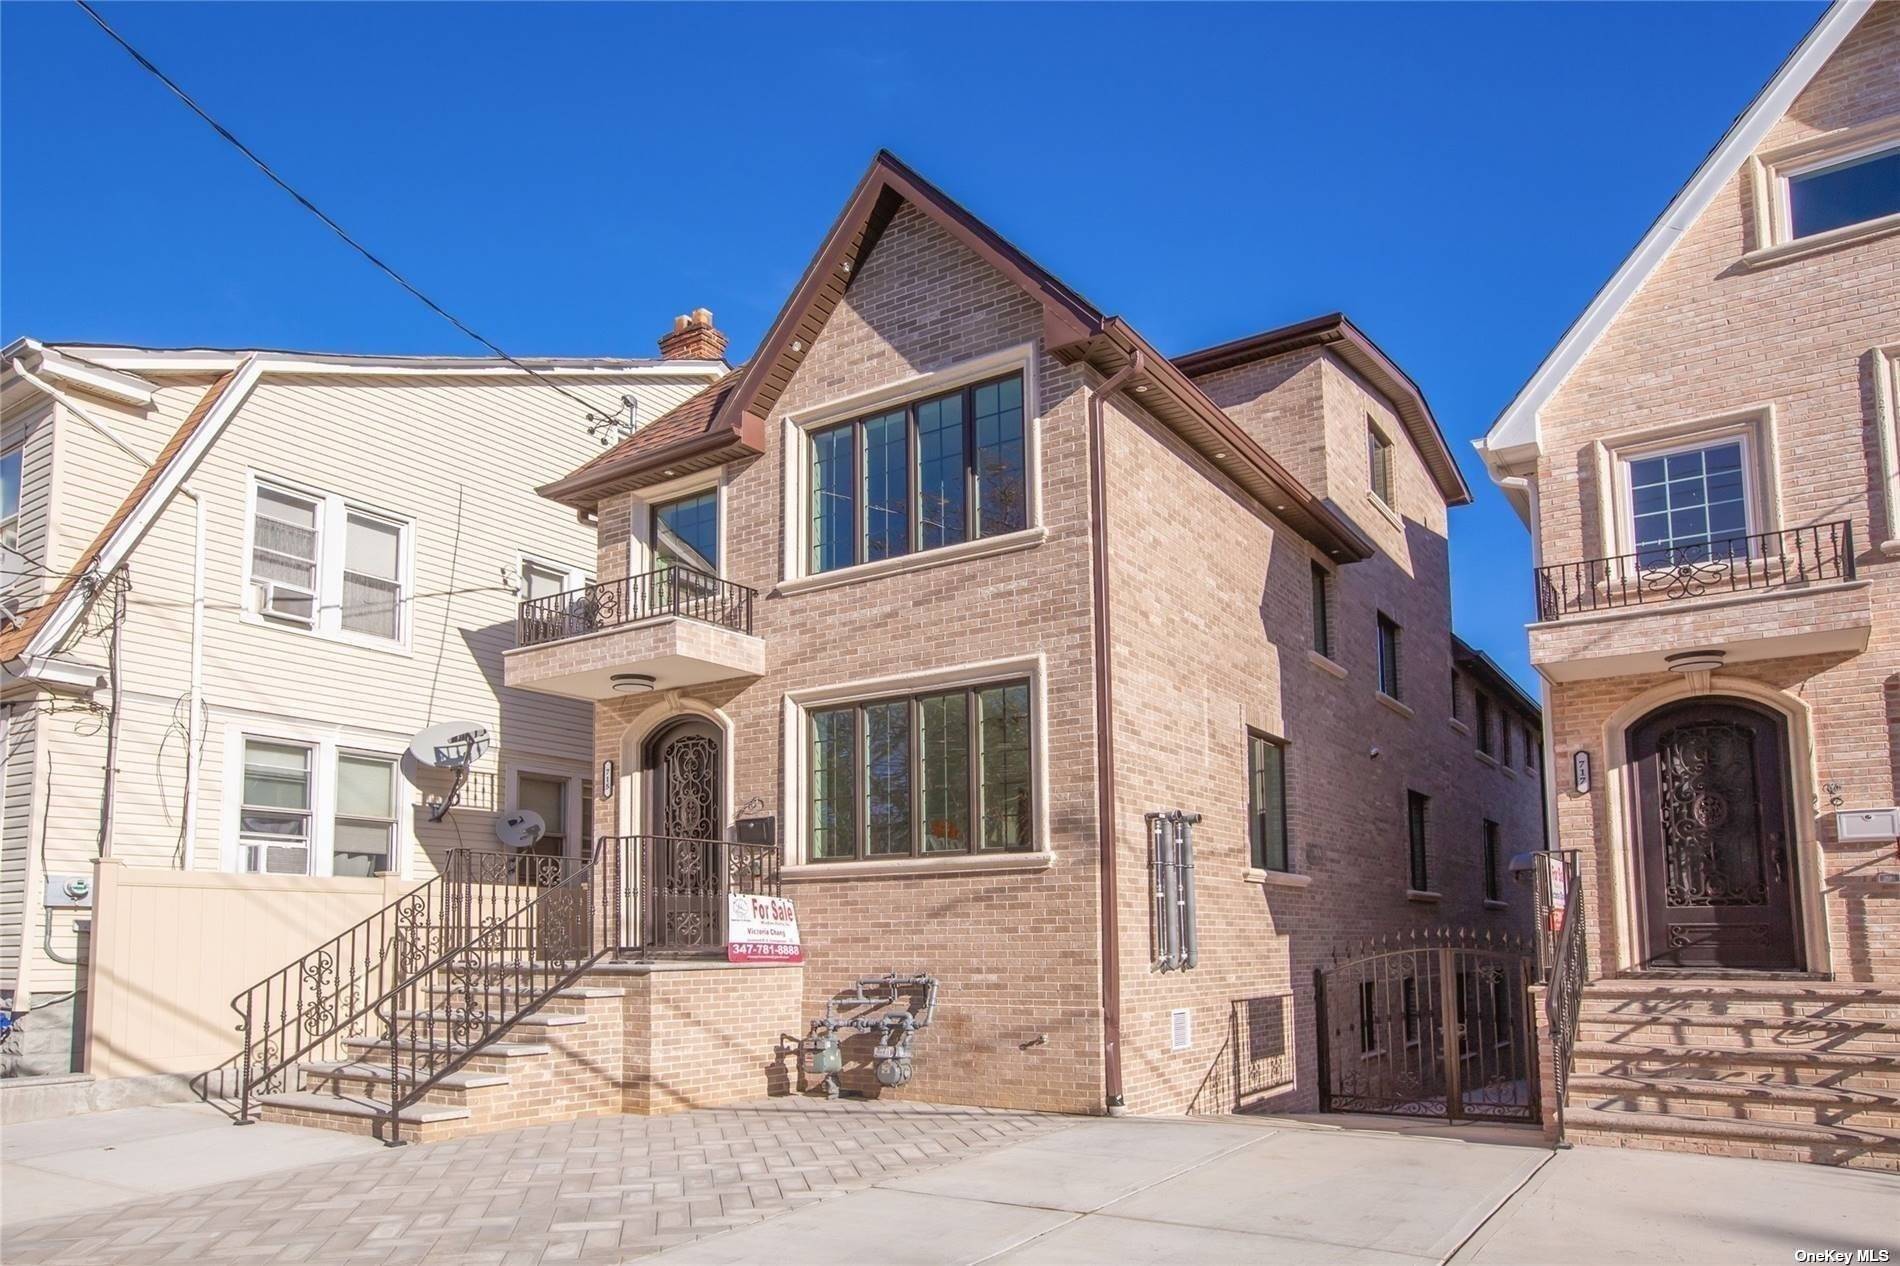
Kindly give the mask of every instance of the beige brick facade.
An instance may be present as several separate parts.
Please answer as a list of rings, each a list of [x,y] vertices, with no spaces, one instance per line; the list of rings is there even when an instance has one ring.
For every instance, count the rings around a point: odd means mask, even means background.
[[[1542,453],[1535,472],[1538,550],[1544,564],[1615,554],[1615,502],[1605,489],[1620,438],[1672,432],[1692,436],[1700,419],[1768,418],[1756,432],[1773,445],[1753,475],[1773,517],[1757,531],[1850,521],[1859,582],[1805,586],[1737,598],[1726,595],[1535,625],[1532,656],[1547,677],[1558,781],[1556,833],[1561,846],[1582,848],[1594,913],[1593,963],[1600,972],[1630,966],[1645,954],[1633,912],[1627,824],[1615,759],[1623,731],[1649,707],[1695,689],[1655,663],[1658,652],[1711,646],[1729,651],[1730,664],[1714,674],[1707,693],[1755,698],[1791,718],[1798,866],[1804,867],[1807,967],[1847,981],[1900,980],[1900,885],[1880,883],[1881,874],[1900,874],[1893,843],[1849,844],[1834,838],[1833,809],[1896,804],[1892,679],[1900,664],[1900,577],[1881,542],[1897,535],[1883,492],[1882,445],[1876,374],[1891,371],[1878,352],[1900,341],[1900,239],[1890,231],[1782,258],[1759,259],[1752,161],[1735,174],[1538,413]],[[1754,159],[1769,158],[1793,142],[1885,125],[1900,128],[1900,5],[1880,4],[1872,9],[1768,132]],[[1575,790],[1571,761],[1586,752],[1598,771],[1588,795]]]
[[[889,971],[933,973],[943,984],[936,1022],[917,1039],[915,1080],[897,1094],[927,1100],[1086,1112],[1103,1110],[1105,1065],[1089,506],[1088,403],[1100,377],[1049,353],[1040,303],[913,204],[899,208],[765,418],[763,453],[722,471],[723,576],[756,590],[755,635],[765,645],[762,675],[599,703],[596,755],[626,771],[612,808],[622,832],[647,830],[640,771],[646,739],[675,715],[714,719],[729,744],[728,814],[777,818],[805,947],[803,1017],[814,1017],[858,976]],[[1449,922],[1501,933],[1528,930],[1527,892],[1505,878],[1501,906],[1483,900],[1482,820],[1499,821],[1504,857],[1542,845],[1541,799],[1524,742],[1535,721],[1507,708],[1514,753],[1502,763],[1478,755],[1470,730],[1452,719],[1445,499],[1386,401],[1329,353],[1313,352],[1226,376],[1215,397],[1260,442],[1324,493],[1375,545],[1374,558],[1340,567],[1333,583],[1334,659],[1312,654],[1311,562],[1327,557],[1183,446],[1158,420],[1117,396],[1106,419],[1117,770],[1116,830],[1125,1096],[1131,1111],[1227,1110],[1234,1082],[1212,1075],[1244,1050],[1246,1101],[1294,1108],[1315,1103],[1310,973],[1323,954],[1384,932]],[[817,585],[786,580],[787,427],[836,401],[1026,347],[1034,474],[1032,529],[993,556],[914,560],[904,571]],[[801,699],[813,691],[951,672],[977,675],[992,663],[1034,678],[1039,847],[1035,853],[893,863],[804,864],[800,818]],[[1200,964],[1164,977],[1153,969],[1145,812],[1197,811]],[[1288,742],[1292,876],[1250,870],[1246,741],[1250,728]],[[646,508],[663,490],[601,501],[599,576],[642,571]],[[1431,895],[1408,899],[1407,788],[1431,795]],[[1367,499],[1364,428],[1370,414],[1397,438],[1393,511]],[[1404,703],[1378,700],[1375,637],[1380,610],[1403,625]],[[1191,1043],[1171,1050],[1171,1013],[1191,1012]],[[847,1043],[847,1087],[870,1087],[860,1053]],[[609,658],[560,664],[563,673],[610,666]]]

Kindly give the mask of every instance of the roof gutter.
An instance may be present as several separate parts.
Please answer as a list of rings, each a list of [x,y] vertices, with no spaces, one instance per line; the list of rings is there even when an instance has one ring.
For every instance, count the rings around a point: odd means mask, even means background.
[[[594,510],[607,489],[617,482],[675,462],[688,460],[737,445],[762,451],[762,444],[743,432],[717,424],[715,429],[696,435],[688,436],[672,444],[640,455],[633,461],[620,465],[603,466],[581,479],[568,476],[537,488],[536,494],[580,510]]]
[[[1103,1014],[1106,1108],[1114,1116],[1125,1111],[1120,1039],[1120,960],[1117,879],[1116,793],[1114,776],[1112,639],[1110,603],[1104,404],[1129,378],[1146,370],[1147,358],[1138,346],[1124,366],[1088,394],[1091,563],[1098,812]]]
[[[1110,339],[1132,357],[1140,357],[1148,374],[1162,384],[1163,388],[1198,412],[1235,460],[1251,466],[1255,472],[1284,492],[1315,525],[1338,562],[1363,561],[1375,552],[1369,541],[1345,518],[1306,488],[1303,483],[1265,450],[1206,395],[1177,364],[1157,352],[1122,317],[1110,317],[1104,328]]]

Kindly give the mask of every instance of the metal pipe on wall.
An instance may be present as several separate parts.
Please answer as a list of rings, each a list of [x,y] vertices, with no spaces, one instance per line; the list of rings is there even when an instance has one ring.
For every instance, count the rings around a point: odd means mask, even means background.
[[[1118,895],[1116,889],[1116,845],[1110,595],[1108,570],[1107,503],[1104,403],[1123,383],[1146,368],[1144,353],[1137,347],[1126,364],[1088,394],[1089,468],[1096,743],[1098,798],[1097,806],[1100,883],[1105,1101],[1111,1114],[1125,1111],[1120,1036],[1120,985]]]

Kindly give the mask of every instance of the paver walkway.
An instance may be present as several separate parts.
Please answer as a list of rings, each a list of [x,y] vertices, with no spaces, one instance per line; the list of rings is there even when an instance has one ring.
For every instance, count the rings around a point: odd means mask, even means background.
[[[0,1226],[0,1256],[11,1266],[51,1262],[125,1265],[161,1262],[452,1263],[458,1266],[535,1266],[540,1262],[621,1262],[831,1196],[1071,1125],[1074,1119],[1021,1112],[944,1106],[783,1098],[662,1117],[614,1116],[387,1150],[73,1215]]]

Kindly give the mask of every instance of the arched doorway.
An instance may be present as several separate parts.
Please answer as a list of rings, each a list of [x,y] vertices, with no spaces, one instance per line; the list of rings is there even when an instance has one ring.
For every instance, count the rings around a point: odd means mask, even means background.
[[[661,728],[646,744],[644,758],[647,792],[646,817],[649,834],[688,839],[718,839],[723,832],[723,756],[721,731],[709,721],[688,717]]]
[[[642,847],[644,943],[655,949],[692,952],[710,950],[722,943],[725,888],[721,849],[714,842],[724,835],[723,739],[720,729],[707,720],[689,716],[659,729],[644,745],[645,814],[649,837]]]
[[[1790,818],[1787,727],[1782,717],[1744,700],[1714,697],[1677,701],[1648,714],[1629,727],[1627,748],[1633,786],[1634,867],[1644,936],[1642,966],[1664,969],[1797,970],[1803,965],[1795,912],[1797,858]]]

